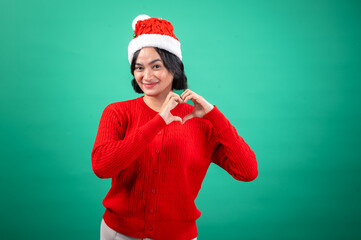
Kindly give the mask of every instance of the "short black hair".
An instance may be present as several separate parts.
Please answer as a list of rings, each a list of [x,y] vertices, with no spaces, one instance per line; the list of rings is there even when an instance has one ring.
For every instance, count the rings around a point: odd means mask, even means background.
[[[155,47],[154,48],[160,56],[163,62],[166,69],[173,74],[172,90],[183,90],[188,88],[187,79],[187,78],[184,71],[184,66],[182,62],[177,56],[170,52],[166,50]],[[131,73],[134,77],[134,74],[136,60],[138,56],[141,49],[134,53],[131,64]],[[136,78],[133,78],[131,82],[132,86],[136,93],[143,93],[142,89],[139,86],[135,79]]]

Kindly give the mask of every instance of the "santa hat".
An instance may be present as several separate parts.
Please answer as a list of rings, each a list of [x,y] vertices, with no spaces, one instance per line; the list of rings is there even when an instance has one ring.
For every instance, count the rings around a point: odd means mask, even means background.
[[[171,23],[161,18],[152,18],[146,15],[138,15],[133,21],[132,25],[134,32],[134,38],[130,42],[128,46],[128,59],[131,64],[134,53],[138,50],[144,47],[156,47],[167,50],[172,53],[178,57],[182,60],[181,50],[180,45],[178,38],[174,35],[173,30],[174,29]]]

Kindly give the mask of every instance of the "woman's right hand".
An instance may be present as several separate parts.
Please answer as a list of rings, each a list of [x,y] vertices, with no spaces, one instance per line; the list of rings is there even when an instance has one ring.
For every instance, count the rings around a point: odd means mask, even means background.
[[[159,113],[165,121],[167,125],[174,121],[177,121],[182,123],[182,119],[181,117],[172,115],[170,111],[175,108],[178,104],[179,103],[183,103],[183,101],[179,95],[171,91],[170,91],[165,100],[159,112]]]

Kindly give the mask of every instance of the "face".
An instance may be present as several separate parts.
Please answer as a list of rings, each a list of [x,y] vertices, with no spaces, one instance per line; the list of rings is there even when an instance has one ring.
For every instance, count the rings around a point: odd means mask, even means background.
[[[140,50],[138,57],[136,61],[134,73],[134,77],[140,88],[141,88],[145,95],[154,96],[166,96],[172,89],[173,76],[165,67],[163,61],[155,49],[151,47],[145,47]]]

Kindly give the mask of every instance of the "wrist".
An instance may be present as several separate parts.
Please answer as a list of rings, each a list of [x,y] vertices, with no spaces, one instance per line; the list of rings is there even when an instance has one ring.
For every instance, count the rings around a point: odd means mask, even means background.
[[[164,114],[159,112],[158,114],[161,116],[168,126],[169,122],[165,116],[164,115]]]
[[[212,110],[213,110],[214,106],[212,105],[208,106],[205,110],[205,114],[206,114]]]

